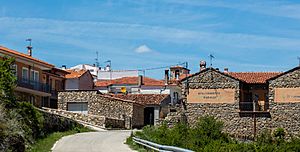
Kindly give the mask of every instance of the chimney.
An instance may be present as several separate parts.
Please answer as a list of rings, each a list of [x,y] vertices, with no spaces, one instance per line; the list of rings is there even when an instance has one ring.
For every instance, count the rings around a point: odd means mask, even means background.
[[[202,71],[206,69],[206,61],[202,60],[201,62],[200,60],[200,71]]]
[[[175,79],[178,80],[179,80],[179,75],[180,77],[179,70],[175,70]]]
[[[67,66],[66,68],[66,65],[62,65],[62,69],[65,70],[66,70]]]
[[[165,71],[165,85],[168,85],[169,83],[169,70],[167,68]]]
[[[224,73],[228,73],[229,71],[229,69],[228,68],[224,68]]]
[[[140,88],[143,84],[143,77],[144,76],[140,75],[138,77],[138,85]]]
[[[31,56],[32,56],[32,46],[27,46],[28,51],[28,55]]]

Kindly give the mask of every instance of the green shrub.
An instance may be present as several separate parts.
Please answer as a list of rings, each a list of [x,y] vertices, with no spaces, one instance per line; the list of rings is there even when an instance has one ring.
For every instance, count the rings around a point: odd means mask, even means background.
[[[29,135],[27,136],[32,136],[33,139],[36,139],[43,136],[43,127],[44,118],[42,114],[31,104],[27,102],[19,102],[18,105],[18,112],[22,117],[21,116],[21,121],[24,123],[23,127]]]
[[[277,128],[274,132],[273,134],[275,138],[282,139],[284,139],[285,135],[286,134],[284,129],[282,128]]]

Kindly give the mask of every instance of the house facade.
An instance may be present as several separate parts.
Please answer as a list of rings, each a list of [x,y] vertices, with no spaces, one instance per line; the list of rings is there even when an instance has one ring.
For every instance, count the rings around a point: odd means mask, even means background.
[[[94,84],[93,77],[89,70],[65,70],[70,73],[66,75],[65,76],[66,80],[65,81],[65,89],[68,90],[93,90],[94,88]]]
[[[144,106],[144,126],[149,125],[157,125],[160,120],[165,118],[167,115],[169,111],[170,97],[168,94],[111,94],[112,97],[121,98],[121,99],[130,100],[140,104]]]
[[[99,91],[92,90],[88,91],[76,90],[68,90],[59,92],[58,105],[58,109],[63,110],[69,111],[75,113],[80,113],[86,115],[94,116],[103,117],[116,120],[121,120],[125,122],[125,126],[131,126],[126,128],[130,129],[131,128],[139,128],[143,126],[144,122],[144,106],[138,103],[131,100],[127,100],[100,93]]]
[[[300,128],[300,118],[297,116],[300,110],[300,106],[298,97],[300,82],[299,67],[298,67],[283,73],[277,72],[230,72],[226,71],[222,72],[218,70],[211,68],[202,69],[201,71],[190,76],[182,80],[182,107],[173,112],[172,111],[166,119],[170,121],[175,118],[182,121],[186,121],[193,126],[200,116],[211,115],[224,122],[224,131],[234,136],[252,138],[265,129],[273,130],[279,127],[281,127],[285,129],[289,137],[291,137],[299,134]],[[180,116],[184,116],[184,118],[178,119]]]
[[[36,106],[39,107],[43,106],[44,103],[50,102],[50,97],[52,97],[49,81],[47,80],[47,76],[48,74],[44,72],[47,71],[51,71],[54,67],[54,65],[48,63],[32,57],[32,47],[28,46],[28,54],[21,53],[14,50],[10,49],[0,46],[0,54],[1,58],[5,56],[7,56],[15,58],[15,64],[13,65],[15,69],[16,73],[17,81],[17,86],[15,89],[15,93],[18,97],[18,100],[22,101],[26,101],[30,102]]]

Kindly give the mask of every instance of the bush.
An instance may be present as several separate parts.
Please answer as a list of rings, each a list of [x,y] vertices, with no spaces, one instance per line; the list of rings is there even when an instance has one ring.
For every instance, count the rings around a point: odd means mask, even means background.
[[[285,135],[285,130],[282,128],[277,128],[274,132],[273,134],[275,138],[280,139],[284,139]]]
[[[3,106],[1,104],[0,107],[0,151],[24,151],[26,146],[26,142],[25,131],[19,126],[23,126],[22,125],[18,120],[20,117],[16,110],[12,110],[8,111],[4,110]]]
[[[135,136],[160,144],[167,145],[175,146],[190,149],[196,151],[212,152],[217,151],[235,151],[242,152],[246,151],[253,152],[266,152],[273,151],[271,152],[292,151],[300,151],[300,138],[294,138],[289,142],[284,140],[285,134],[284,129],[280,128],[276,129],[272,134],[270,130],[265,130],[260,134],[255,142],[240,142],[236,140],[232,139],[226,134],[222,132],[223,127],[223,123],[219,121],[213,117],[209,116],[205,116],[200,118],[196,125],[193,127],[189,127],[187,124],[181,123],[176,124],[171,128],[165,123],[158,127],[156,126],[145,126],[141,132],[136,132]],[[131,139],[128,139],[128,144],[132,145]]]
[[[28,135],[28,137],[32,137],[33,139],[33,140],[43,136],[43,127],[44,118],[42,114],[31,104],[27,102],[19,102],[18,105],[18,112],[21,116],[21,120],[24,125],[22,126],[26,131]]]

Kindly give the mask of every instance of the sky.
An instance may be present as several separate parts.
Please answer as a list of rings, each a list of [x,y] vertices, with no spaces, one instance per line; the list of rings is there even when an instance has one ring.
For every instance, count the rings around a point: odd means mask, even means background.
[[[123,70],[146,69],[180,64],[187,61],[192,73],[199,72],[199,60],[206,60],[208,65],[210,64],[209,54],[215,57],[212,61],[213,67],[222,69],[226,67],[231,71],[285,71],[299,65],[298,56],[300,56],[300,1],[250,0],[203,1],[199,0],[25,0],[0,0],[0,45],[25,53],[28,43],[24,40],[32,38],[33,56],[60,67],[65,64],[69,67],[79,64],[94,64],[97,50],[99,54],[99,61],[101,66],[105,66],[107,60],[112,60],[112,70]],[[164,68],[156,70],[145,70],[146,76],[162,79],[164,74]]]

